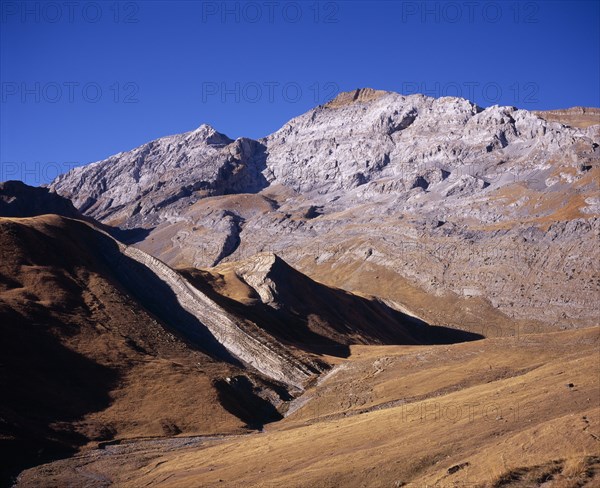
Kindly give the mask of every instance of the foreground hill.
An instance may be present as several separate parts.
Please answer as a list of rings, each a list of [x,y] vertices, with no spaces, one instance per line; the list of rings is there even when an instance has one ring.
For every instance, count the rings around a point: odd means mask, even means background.
[[[0,218],[0,298],[1,362],[0,387],[4,393],[0,408],[0,444],[3,474],[56,457],[72,454],[79,446],[115,438],[174,435],[182,432],[201,434],[241,432],[247,424],[261,423],[277,412],[272,405],[253,394],[252,389],[229,398],[230,405],[224,405],[219,385],[226,378],[240,376],[276,397],[277,385],[219,358],[211,348],[188,340],[168,323],[152,313],[127,288],[108,264],[105,251],[110,239],[83,223],[54,215],[26,219]],[[247,409],[246,418],[229,413]]]
[[[89,480],[102,480],[98,486],[225,487],[381,487],[400,486],[413,487],[440,486],[490,488],[564,487],[596,487],[600,479],[600,385],[597,370],[600,332],[598,328],[493,339],[447,346],[352,346],[352,354],[295,402],[295,406],[284,420],[267,426],[264,433],[221,439],[189,439],[185,442],[129,442],[24,472],[17,486],[88,486]]]
[[[280,419],[289,407],[289,402],[332,366],[328,355],[346,357],[352,344],[435,344],[477,339],[481,336],[429,325],[375,300],[332,289],[308,279],[274,255],[256,257],[231,269],[175,271],[149,255],[122,244],[91,223],[55,214],[24,218],[0,217],[0,357],[0,388],[7,393],[0,404],[0,450],[5,461],[1,475],[7,477],[28,466],[74,453],[79,448],[117,439],[157,436],[232,434],[259,428],[265,423]],[[232,295],[234,289],[244,290],[251,302]]]

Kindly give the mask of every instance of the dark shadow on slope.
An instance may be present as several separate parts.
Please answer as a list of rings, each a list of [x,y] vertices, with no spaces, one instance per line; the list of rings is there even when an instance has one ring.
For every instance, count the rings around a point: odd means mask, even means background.
[[[10,486],[14,476],[24,469],[74,454],[78,448],[89,441],[88,437],[76,431],[72,423],[82,419],[87,414],[105,409],[111,404],[109,392],[115,388],[119,380],[119,373],[67,348],[49,331],[53,329],[60,330],[65,326],[40,308],[33,307],[27,317],[6,306],[1,306],[0,311],[0,392],[2,399],[0,406],[0,486]],[[109,430],[98,432],[97,439],[110,438],[113,433]]]
[[[289,344],[309,352],[348,358],[351,344],[419,345],[448,344],[483,339],[481,335],[439,326],[431,326],[421,320],[396,310],[377,300],[369,299],[318,283],[288,265],[278,257],[268,276],[276,287],[275,308],[261,302],[258,296],[249,304],[244,304],[216,292],[211,285],[211,274],[198,270],[187,270],[181,271],[192,283],[227,310],[250,320],[284,344]]]
[[[439,345],[473,341],[486,338],[484,336],[476,333],[465,331],[444,326],[429,325],[419,320],[425,326],[420,330],[415,331],[415,335],[419,339],[421,344]]]
[[[105,226],[108,233],[113,237],[123,243],[127,245],[135,244],[135,243],[143,241],[155,228],[140,228],[142,227],[127,229],[122,229],[118,227],[113,227]]]
[[[47,188],[30,186],[21,181],[12,181],[0,182],[0,216],[7,217],[30,217],[52,213],[73,218],[81,218],[79,211],[75,208],[70,200],[48,190]]]
[[[258,395],[254,386],[246,376],[236,376],[225,380],[218,380],[214,384],[218,391],[219,401],[224,408],[244,422],[246,422],[248,428],[260,430],[264,424],[283,419],[283,417],[272,404]]]
[[[114,227],[101,223],[90,217],[82,214],[91,204],[86,202],[78,211],[69,199],[50,191],[44,187],[33,187],[19,181],[0,182],[0,216],[21,218],[38,216],[48,214],[53,214],[86,221],[95,225],[107,232],[116,239],[126,244],[132,244],[144,240],[153,229],[149,228],[142,228],[122,229],[118,227]]]

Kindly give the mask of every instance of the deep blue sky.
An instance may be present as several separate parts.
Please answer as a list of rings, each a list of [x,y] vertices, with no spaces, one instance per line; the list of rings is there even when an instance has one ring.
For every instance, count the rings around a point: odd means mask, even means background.
[[[0,0],[0,76],[2,94],[0,110],[0,179],[23,179],[32,184],[44,183],[73,164],[84,164],[139,145],[160,136],[187,131],[207,122],[231,137],[262,137],[281,127],[287,120],[332,97],[337,92],[364,86],[407,93],[422,92],[436,96],[459,94],[484,106],[500,103],[530,109],[547,109],[579,105],[600,107],[600,9],[598,1],[497,1],[297,2],[284,0],[245,2],[198,1],[76,2],[20,2]]]

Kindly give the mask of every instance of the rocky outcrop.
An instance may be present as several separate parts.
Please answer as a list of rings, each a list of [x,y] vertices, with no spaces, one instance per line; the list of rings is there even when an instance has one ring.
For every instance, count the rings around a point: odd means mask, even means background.
[[[186,280],[177,272],[158,259],[134,247],[124,245],[114,239],[107,233],[94,227],[96,231],[104,235],[105,240],[101,250],[113,271],[132,293],[154,313],[176,330],[186,339],[201,346],[205,350],[222,359],[228,359],[224,352],[245,365],[258,371],[268,377],[298,390],[324,367],[324,363],[312,361],[309,357],[302,358],[295,355],[267,334],[261,333],[243,318],[230,313]],[[250,333],[248,327],[253,328]]]
[[[278,268],[287,267],[278,256],[272,253],[262,253],[236,267],[236,273],[241,279],[255,290],[263,303],[274,308],[279,308],[280,304],[277,299],[277,279],[273,279],[275,274],[280,274]]]
[[[202,125],[198,129],[184,134],[166,137],[153,141],[128,152],[120,153],[105,160],[72,170],[65,175],[59,176],[50,186],[51,190],[71,199],[77,208],[88,215],[107,223],[112,223],[126,228],[149,227],[177,213],[190,204],[204,197],[232,193],[256,192],[265,187],[266,182],[261,173],[264,167],[264,148],[256,141],[242,138],[234,141],[207,125]]]

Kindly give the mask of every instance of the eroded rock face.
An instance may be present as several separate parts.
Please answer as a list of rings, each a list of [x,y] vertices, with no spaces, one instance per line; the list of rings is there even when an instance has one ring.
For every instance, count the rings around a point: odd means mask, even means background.
[[[264,149],[259,142],[248,139],[232,140],[207,125],[202,125],[196,130],[183,134],[158,139],[126,153],[120,153],[105,160],[75,169],[57,178],[50,186],[51,190],[71,199],[77,208],[89,215],[104,222],[117,224],[127,228],[152,226],[172,215],[176,215],[181,209],[203,197],[232,193],[256,192],[265,187],[267,183],[261,173],[264,165]]]
[[[272,251],[309,274],[325,267],[347,266],[359,274],[376,267],[403,277],[433,296],[480,297],[509,319],[532,319],[562,327],[597,323],[597,298],[598,178],[600,174],[600,126],[577,128],[549,121],[529,111],[497,106],[484,109],[466,100],[452,97],[437,98],[358,89],[291,120],[275,133],[262,140],[230,140],[206,126],[190,133],[160,139],[137,149],[67,173],[50,185],[59,194],[73,198],[77,207],[90,216],[126,227],[154,228],[138,246],[172,264],[202,267],[241,259],[262,251]],[[394,293],[351,276],[331,273],[330,283],[400,299]]]
[[[408,182],[419,178],[427,180],[425,174],[434,169],[496,181],[510,171],[514,173],[545,169],[552,158],[573,159],[576,153],[586,152],[597,158],[599,153],[592,139],[579,131],[546,121],[528,111],[496,106],[483,109],[463,99],[448,97],[435,99],[419,95],[404,96],[393,93],[387,93],[367,102],[356,101],[342,104],[334,103],[319,107],[291,121],[267,139],[269,180],[288,185],[302,193],[314,191],[321,193],[355,188],[369,182],[387,178]]]

